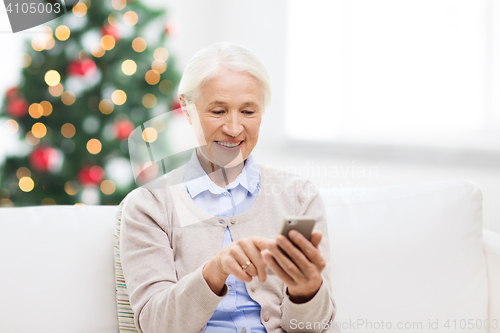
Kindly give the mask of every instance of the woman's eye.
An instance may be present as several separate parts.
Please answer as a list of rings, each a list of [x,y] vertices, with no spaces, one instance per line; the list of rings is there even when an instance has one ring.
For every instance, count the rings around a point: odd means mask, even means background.
[[[221,114],[225,111],[223,110],[212,110],[212,114],[213,113],[217,115]]]
[[[246,110],[242,111],[246,114],[250,115],[254,113],[254,111]]]

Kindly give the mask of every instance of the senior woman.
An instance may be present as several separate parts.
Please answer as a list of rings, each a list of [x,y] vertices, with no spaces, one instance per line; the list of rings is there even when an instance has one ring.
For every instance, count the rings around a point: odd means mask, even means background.
[[[192,126],[199,146],[194,150],[188,163],[159,178],[154,188],[140,187],[129,193],[124,203],[120,240],[121,261],[137,330],[144,333],[235,332],[336,332],[333,324],[336,308],[331,294],[328,235],[325,213],[321,197],[312,183],[301,177],[256,163],[251,154],[257,143],[261,121],[271,99],[270,77],[264,65],[251,51],[237,44],[221,42],[202,49],[191,59],[184,72],[179,87],[179,94],[183,112]],[[312,215],[318,218],[310,241],[297,232],[290,232],[289,236],[295,245],[280,233],[285,215]]]

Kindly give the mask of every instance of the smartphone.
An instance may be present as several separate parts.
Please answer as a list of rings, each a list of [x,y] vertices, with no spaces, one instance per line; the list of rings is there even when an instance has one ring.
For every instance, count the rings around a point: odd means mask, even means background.
[[[281,234],[288,238],[293,244],[293,241],[289,237],[289,231],[295,230],[301,233],[306,239],[310,240],[313,229],[317,219],[313,216],[285,216]],[[266,266],[266,273],[273,275],[274,273]],[[289,258],[286,252],[282,250],[283,253]]]

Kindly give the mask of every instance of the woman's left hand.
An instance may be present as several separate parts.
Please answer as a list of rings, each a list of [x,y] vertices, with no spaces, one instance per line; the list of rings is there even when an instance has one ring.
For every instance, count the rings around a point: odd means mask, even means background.
[[[291,230],[288,235],[294,243],[290,242],[283,234],[276,237],[276,242],[269,247],[269,251],[263,252],[263,256],[266,263],[269,267],[287,286],[290,299],[295,303],[304,303],[312,299],[319,289],[323,281],[321,273],[326,265],[324,258],[318,248],[323,234],[319,231],[314,231],[311,236],[311,241],[307,240],[304,236],[295,230]],[[292,260],[288,259],[279,248],[284,250]]]

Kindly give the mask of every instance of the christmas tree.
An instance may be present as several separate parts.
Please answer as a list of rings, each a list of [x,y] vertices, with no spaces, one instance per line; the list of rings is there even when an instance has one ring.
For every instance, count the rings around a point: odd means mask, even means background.
[[[0,206],[26,206],[52,204],[93,204],[116,205],[136,186],[128,157],[128,136],[134,129],[157,115],[179,107],[175,91],[180,78],[172,56],[165,47],[166,40],[172,31],[172,25],[165,21],[165,10],[148,8],[140,1],[115,0],[97,1],[79,1],[68,13],[46,24],[43,28],[47,33],[36,37],[26,45],[21,83],[6,92],[0,111],[0,118],[4,123],[2,130],[18,138],[17,154],[7,155],[0,173]]]

